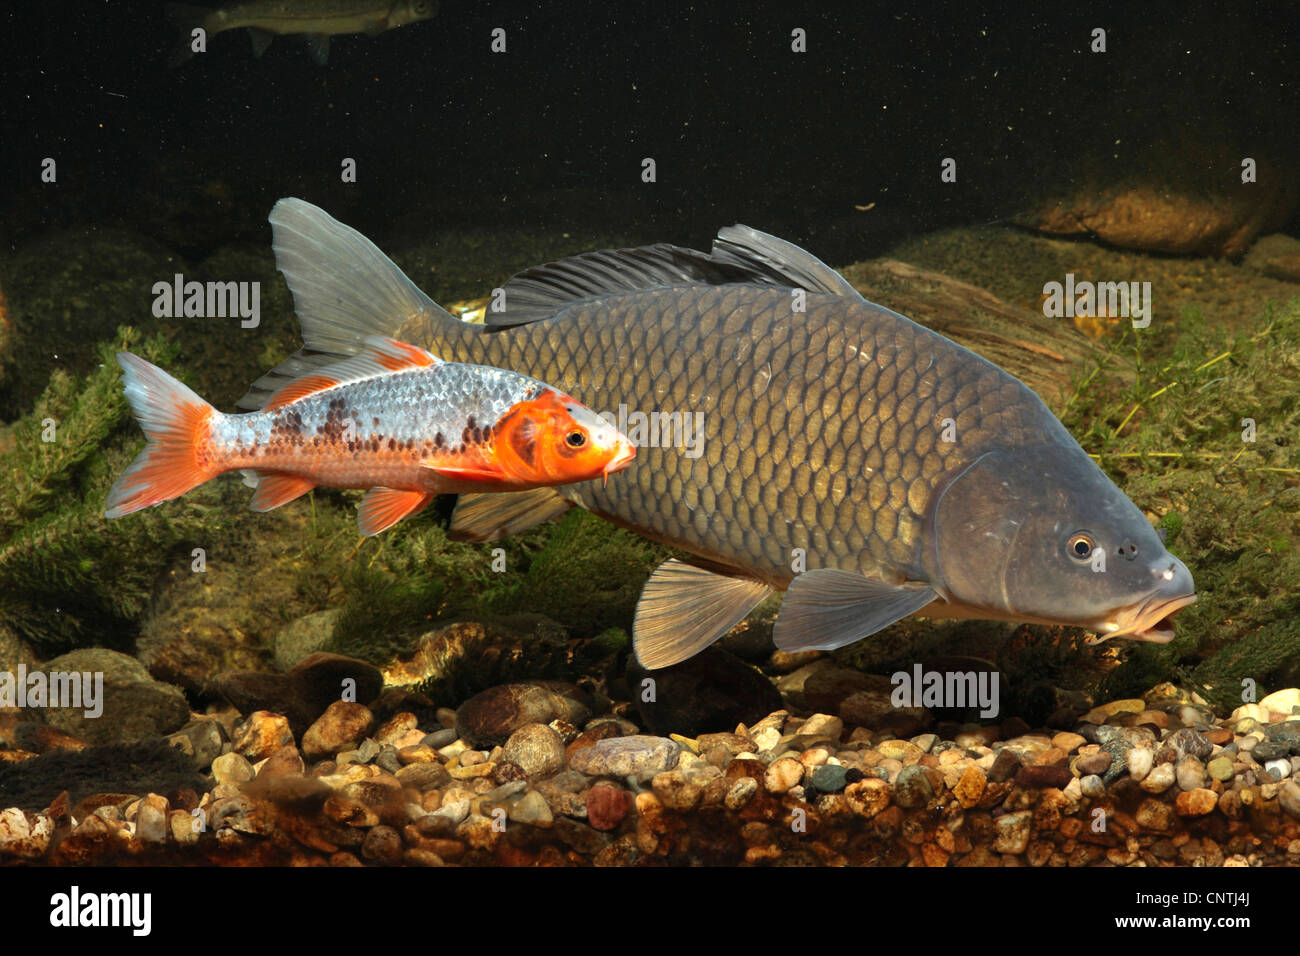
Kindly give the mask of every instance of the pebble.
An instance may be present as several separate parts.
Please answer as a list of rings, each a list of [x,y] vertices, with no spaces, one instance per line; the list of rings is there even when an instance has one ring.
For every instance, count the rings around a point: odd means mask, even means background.
[[[308,729],[303,736],[301,749],[304,756],[309,759],[335,755],[344,750],[354,749],[373,730],[374,716],[366,706],[357,703],[335,700]]]
[[[735,781],[727,792],[724,801],[726,808],[733,812],[738,812],[748,805],[757,792],[758,788],[758,782],[755,778],[746,776]]]
[[[824,765],[816,768],[811,775],[811,786],[821,793],[837,793],[843,790],[847,783],[847,768],[835,765]]]
[[[1174,768],[1171,764],[1158,764],[1151,771],[1140,783],[1141,788],[1150,793],[1157,794],[1162,793],[1174,784],[1176,776]]]
[[[1193,756],[1187,756],[1177,763],[1175,772],[1179,789],[1185,791],[1191,791],[1203,787],[1205,783],[1205,766],[1200,760]]]
[[[604,784],[599,784],[590,788],[585,799],[589,825],[600,831],[608,831],[617,828],[629,811],[632,800],[629,792]],[[757,790],[757,782],[747,777],[741,781],[749,781]]]
[[[1279,788],[1278,797],[1279,804],[1285,812],[1294,818],[1300,819],[1300,785],[1293,780],[1288,780]]]
[[[1300,688],[1289,688],[1274,692],[1264,697],[1259,703],[1259,707],[1264,710],[1279,712],[1286,715],[1293,714],[1293,708],[1300,707]]]
[[[808,736],[826,737],[835,743],[839,742],[843,733],[844,725],[842,717],[818,713],[811,716],[802,724],[798,731],[799,735]]]
[[[888,807],[891,801],[891,788],[884,780],[869,778],[847,785],[845,792],[845,798],[854,813],[867,819],[874,818]]]
[[[994,821],[995,835],[993,846],[993,852],[1016,855],[1025,852],[1030,838],[1033,815],[1031,811],[1018,812],[1003,814]]]
[[[396,865],[402,861],[402,843],[399,833],[391,827],[384,825],[377,825],[368,830],[361,845],[361,856],[365,859],[383,865]]]
[[[1080,779],[1080,787],[1084,796],[1095,799],[1104,796],[1105,792],[1105,786],[1100,776],[1094,775],[1090,775]]]
[[[1202,760],[1209,756],[1213,750],[1213,744],[1202,734],[1189,728],[1185,728],[1174,732],[1164,741],[1165,745],[1171,746],[1180,757],[1189,755]]]
[[[502,751],[502,759],[518,765],[530,779],[540,779],[554,774],[565,768],[565,744],[560,734],[549,726],[542,724],[528,724],[518,729],[509,737]]]
[[[153,844],[165,844],[169,826],[170,805],[165,797],[151,793],[142,799],[136,815],[136,834],[142,842]]]
[[[1081,776],[1104,774],[1110,767],[1113,761],[1113,755],[1105,750],[1099,750],[1095,753],[1077,756],[1074,766]]]
[[[1104,724],[1109,717],[1125,713],[1139,714],[1146,709],[1146,702],[1140,699],[1124,699],[1107,703],[1094,708],[1081,718],[1085,722],[1095,724]]]
[[[554,819],[551,809],[541,794],[536,791],[530,791],[509,807],[507,811],[507,816],[510,821],[542,828],[548,828],[552,826]]]
[[[540,680],[531,682],[499,685],[487,689],[466,701],[455,713],[455,724],[458,734],[472,745],[502,744],[518,729],[529,724],[539,723],[544,725],[558,719],[579,726],[591,717],[590,696],[576,685],[560,681]]]
[[[1179,816],[1187,817],[1204,816],[1214,811],[1217,807],[1218,797],[1211,789],[1196,788],[1184,791],[1178,794],[1176,801],[1176,809]]]
[[[571,768],[589,776],[608,776],[621,778],[628,776],[646,777],[676,767],[681,750],[680,745],[668,738],[639,735],[599,740],[593,745],[574,752],[570,757]],[[790,761],[801,768],[797,761]]]
[[[987,785],[986,775],[977,766],[968,766],[963,772],[956,785],[952,789],[958,801],[963,808],[969,809],[975,806],[983,796]]]
[[[425,735],[419,742],[419,746],[430,748],[436,751],[456,741],[458,736],[454,728],[445,728]]]
[[[1137,809],[1134,818],[1138,825],[1147,829],[1159,831],[1167,831],[1173,828],[1176,822],[1174,810],[1167,804],[1162,801],[1152,798],[1147,798]],[[1172,777],[1172,769],[1170,775]]]
[[[804,772],[804,766],[798,761],[787,756],[776,760],[769,767],[764,778],[764,787],[770,793],[782,795],[801,782]]]
[[[244,756],[233,751],[222,755],[213,760],[211,768],[214,780],[218,783],[237,785],[253,779],[255,775],[253,767]]]
[[[899,773],[894,786],[894,801],[899,807],[908,808],[924,806],[934,795],[934,789],[925,767],[918,765],[904,767]]]
[[[1273,779],[1280,781],[1291,775],[1291,761],[1282,759],[1269,760],[1265,764],[1265,770],[1272,775]]]
[[[1128,751],[1127,758],[1127,765],[1130,776],[1134,781],[1141,783],[1151,773],[1154,763],[1154,752],[1146,748],[1133,748]]]
[[[1210,761],[1206,769],[1212,778],[1219,781],[1226,782],[1232,779],[1234,774],[1234,769],[1232,760],[1228,757],[1220,755]]]
[[[1086,743],[1086,739],[1080,734],[1069,732],[1062,732],[1055,735],[1052,739],[1052,745],[1063,750],[1067,753],[1072,753]]]
[[[266,758],[281,748],[295,743],[288,718],[282,715],[263,710],[257,710],[235,726],[235,731],[232,749],[254,763]]]

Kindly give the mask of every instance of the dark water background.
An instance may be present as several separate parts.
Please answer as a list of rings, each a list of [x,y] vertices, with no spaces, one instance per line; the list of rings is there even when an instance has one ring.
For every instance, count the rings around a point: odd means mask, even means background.
[[[1027,192],[1065,181],[1081,157],[1105,162],[1118,174],[1186,151],[1256,156],[1293,169],[1300,140],[1296,5],[1118,5],[1113,8],[1013,4],[984,12],[978,4],[525,2],[520,0],[443,0],[435,19],[380,35],[335,37],[329,65],[317,66],[299,38],[278,38],[263,57],[254,59],[245,30],[210,37],[208,53],[175,70],[165,63],[178,34],[158,3],[55,0],[4,5],[3,141],[6,177],[0,187],[0,239],[12,249],[49,229],[88,222],[127,226],[199,259],[226,242],[270,240],[264,217],[279,196],[302,195],[378,239],[461,222],[489,228],[540,227],[578,234],[614,223],[644,240],[704,243],[719,225],[741,220],[811,244],[830,262],[849,262],[881,250],[903,235],[956,223],[999,220],[1017,212]],[[38,165],[45,155],[58,159],[59,185],[41,185]],[[339,162],[346,155],[360,165],[357,185],[339,182]],[[939,183],[940,159],[957,158],[959,183]],[[1109,53],[1088,53],[1091,29],[1106,28]],[[658,162],[658,182],[641,183],[639,162],[648,155]],[[507,30],[508,53],[489,53],[490,30]],[[790,52],[793,27],[807,29],[809,53]]]

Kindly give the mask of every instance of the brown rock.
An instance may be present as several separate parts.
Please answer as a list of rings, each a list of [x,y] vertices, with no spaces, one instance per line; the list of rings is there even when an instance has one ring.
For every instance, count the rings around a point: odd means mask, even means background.
[[[1138,826],[1148,830],[1166,832],[1174,828],[1176,821],[1173,809],[1167,804],[1155,798],[1148,798],[1138,807],[1134,818]]]
[[[987,782],[985,774],[976,766],[967,766],[953,791],[954,795],[964,809],[969,809],[977,805],[984,793]]]
[[[270,756],[281,748],[294,743],[294,738],[288,719],[282,715],[263,710],[253,712],[234,727],[233,750],[255,763]]]
[[[561,719],[574,724],[583,724],[590,715],[590,699],[587,693],[574,685],[559,681],[540,681],[500,685],[482,692],[464,703],[456,713],[456,729],[459,736],[475,746],[502,744],[519,728],[532,723],[548,724],[552,720]]]
[[[355,748],[370,732],[374,724],[374,719],[370,710],[361,704],[335,700],[324,713],[304,734],[302,742],[302,751],[307,758],[312,759],[335,755],[341,751]]]
[[[868,778],[848,785],[843,792],[853,812],[866,819],[872,819],[888,807],[891,799],[891,787],[886,781],[875,778]]]
[[[632,795],[627,792],[605,784],[598,784],[587,791],[586,804],[589,824],[596,830],[605,831],[616,829],[628,813],[632,802]]]
[[[1015,776],[1021,768],[1021,763],[1019,758],[1012,750],[1004,748],[997,755],[994,762],[987,775],[988,781],[992,783],[1001,783]]]
[[[304,774],[305,766],[302,756],[297,747],[291,743],[281,747],[268,756],[257,773],[258,779]]]
[[[380,825],[372,828],[366,835],[361,848],[361,854],[364,859],[383,865],[395,865],[402,861],[403,851],[400,835],[392,827]]]
[[[561,735],[545,724],[536,723],[523,726],[510,735],[502,751],[502,760],[517,764],[530,779],[540,779],[559,772],[565,768],[565,747]]]
[[[1073,752],[1086,743],[1086,739],[1082,736],[1078,734],[1070,732],[1060,732],[1052,738],[1053,747],[1059,748],[1068,754]]]
[[[1204,816],[1214,811],[1218,803],[1218,796],[1210,789],[1194,789],[1178,793],[1176,801],[1176,809],[1179,816],[1186,817]]]

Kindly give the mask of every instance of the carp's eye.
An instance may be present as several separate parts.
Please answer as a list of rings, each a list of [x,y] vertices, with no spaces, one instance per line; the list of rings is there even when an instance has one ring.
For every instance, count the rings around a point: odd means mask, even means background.
[[[1066,549],[1072,558],[1081,561],[1085,561],[1090,558],[1096,546],[1093,538],[1085,532],[1076,532],[1067,542]]]
[[[572,448],[581,448],[586,442],[586,435],[580,431],[572,431],[566,437],[566,444]]]

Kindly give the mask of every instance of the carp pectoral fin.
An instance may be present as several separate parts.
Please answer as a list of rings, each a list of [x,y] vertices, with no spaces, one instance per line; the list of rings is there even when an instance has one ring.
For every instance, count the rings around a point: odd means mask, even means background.
[[[314,488],[317,484],[313,480],[294,475],[268,472],[257,472],[256,490],[250,503],[251,510],[258,512],[270,511],[294,500]]]
[[[903,618],[919,611],[939,596],[930,586],[921,584],[892,585],[869,579],[858,573],[832,569],[816,569],[796,575],[787,591],[774,628],[774,643],[779,650],[790,652],[809,650],[832,650],[864,638]]]
[[[634,623],[633,645],[637,659],[646,669],[656,669],[676,664],[699,653],[742,621],[772,590],[768,585],[748,578],[723,576],[672,558],[658,567],[649,580],[638,603]]]
[[[358,526],[361,534],[371,536],[382,532],[404,518],[421,510],[433,500],[434,495],[413,491],[407,491],[377,486],[368,491],[361,502],[358,512]]]
[[[555,489],[547,487],[514,493],[461,494],[458,499],[452,515],[448,535],[452,540],[482,542],[493,541],[516,534],[533,526],[558,517],[574,507],[573,503],[563,498]]]

